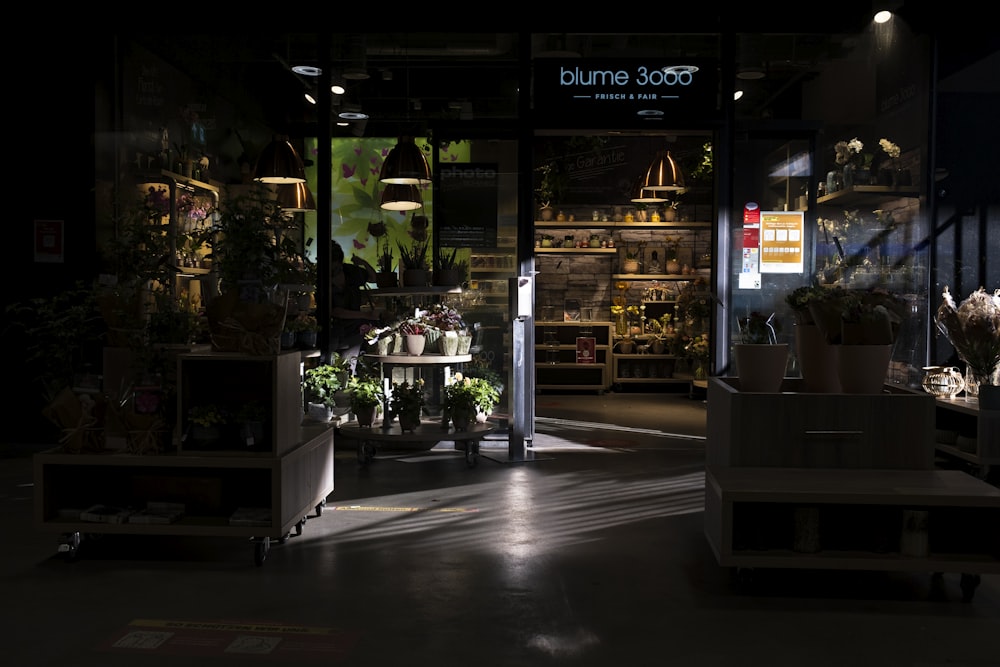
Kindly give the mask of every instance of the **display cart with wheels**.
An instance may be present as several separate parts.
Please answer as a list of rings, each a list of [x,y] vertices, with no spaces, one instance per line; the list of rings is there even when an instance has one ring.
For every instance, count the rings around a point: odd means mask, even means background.
[[[432,448],[440,441],[452,441],[464,452],[466,464],[470,467],[476,467],[479,458],[480,442],[495,431],[496,425],[490,422],[478,423],[469,426],[467,430],[459,431],[453,427],[443,428],[440,422],[425,420],[412,431],[403,431],[397,423],[390,423],[387,427],[377,423],[370,427],[362,427],[354,422],[340,427],[340,437],[357,442],[357,455],[359,463],[364,466],[371,464],[378,448],[383,447],[388,449],[412,447],[416,445],[423,445],[426,450]]]

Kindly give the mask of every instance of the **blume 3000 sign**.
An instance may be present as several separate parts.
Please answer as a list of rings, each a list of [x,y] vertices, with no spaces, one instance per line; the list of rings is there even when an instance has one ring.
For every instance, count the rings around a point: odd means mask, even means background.
[[[634,82],[628,70],[586,70],[579,67],[560,67],[559,82],[560,86],[626,86],[635,84],[641,86],[672,86],[677,85],[686,86],[692,84],[694,73],[698,71],[698,67],[686,65],[664,67],[660,69],[651,69],[645,66],[638,66]]]

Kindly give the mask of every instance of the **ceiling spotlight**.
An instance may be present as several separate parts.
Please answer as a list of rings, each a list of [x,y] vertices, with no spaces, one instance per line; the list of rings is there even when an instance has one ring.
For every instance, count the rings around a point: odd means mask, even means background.
[[[346,87],[344,79],[342,76],[335,74],[332,76],[331,87],[331,91],[336,95],[342,95],[346,93]]]
[[[306,65],[296,65],[291,68],[294,73],[306,76],[317,77],[322,74],[322,69],[318,67]]]
[[[309,92],[305,92],[304,95],[305,99],[311,104],[315,105],[317,102],[314,96]]]
[[[882,24],[888,22],[892,17],[892,12],[885,10],[881,10],[876,12],[873,18],[874,22],[878,24]]]
[[[744,90],[736,90],[734,93],[734,101],[737,101],[742,98],[744,94]]]
[[[364,68],[353,66],[345,69],[343,73],[343,78],[350,80],[366,80],[371,77]]]
[[[370,117],[362,111],[359,105],[344,104],[341,111],[338,113],[338,117],[345,120],[365,120]]]

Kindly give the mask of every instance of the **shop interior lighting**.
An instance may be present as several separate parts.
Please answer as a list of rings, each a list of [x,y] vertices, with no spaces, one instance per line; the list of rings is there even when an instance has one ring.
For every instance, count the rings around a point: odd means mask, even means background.
[[[382,183],[407,185],[405,184],[422,185],[431,183],[431,171],[425,155],[416,145],[413,136],[400,136],[396,144],[387,156],[381,167],[379,179]]]
[[[667,199],[658,195],[655,191],[644,188],[640,182],[634,190],[631,200],[634,203],[661,203],[667,201]]]
[[[419,188],[415,185],[411,184],[395,184],[391,183],[386,185],[382,193],[380,207],[386,210],[402,211],[415,210],[423,207],[422,200]]]
[[[889,21],[892,17],[892,12],[888,10],[883,9],[876,12],[873,18],[874,22],[878,24],[883,24]]]
[[[278,184],[277,189],[277,202],[283,211],[294,212],[315,211],[316,207],[315,201],[307,184],[303,182],[301,183]]]
[[[675,191],[683,191],[685,187],[683,174],[680,167],[671,155],[669,149],[660,152],[650,165],[640,185],[643,189],[654,192]]]
[[[338,114],[339,118],[350,121],[353,120],[365,120],[369,118],[367,114],[363,112],[360,105],[344,104]]]
[[[286,136],[274,136],[270,144],[265,147],[258,157],[254,171],[254,181],[279,184],[304,183],[306,180],[303,163],[297,152]]]

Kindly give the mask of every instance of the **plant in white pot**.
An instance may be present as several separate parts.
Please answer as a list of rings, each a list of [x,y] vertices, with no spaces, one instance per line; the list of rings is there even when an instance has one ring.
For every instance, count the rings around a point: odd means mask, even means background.
[[[777,323],[774,312],[766,316],[757,311],[753,311],[738,319],[740,342],[734,346],[734,350],[741,391],[775,393],[780,389],[786,370],[789,348],[787,343],[777,343]]]

